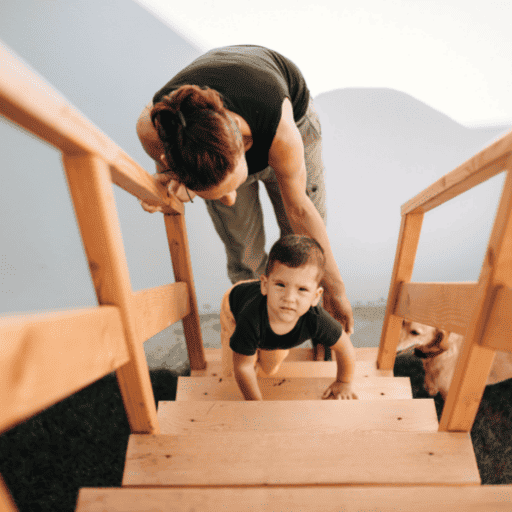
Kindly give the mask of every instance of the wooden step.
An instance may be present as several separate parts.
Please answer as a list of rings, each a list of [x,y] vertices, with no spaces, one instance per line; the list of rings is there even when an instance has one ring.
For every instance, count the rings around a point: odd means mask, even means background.
[[[313,353],[312,349],[299,347],[291,350],[289,355],[283,363],[275,376],[279,378],[292,377],[336,377],[336,361],[313,361]],[[393,376],[393,370],[378,370],[376,367],[376,361],[378,348],[369,347],[371,348],[356,348],[356,367],[355,372],[356,376],[364,377],[365,376],[371,377],[376,376],[389,377]],[[206,349],[207,368],[204,370],[195,370],[191,371],[191,376],[222,376],[221,349]],[[264,374],[261,378],[265,378]]]
[[[264,400],[320,400],[324,391],[333,383],[333,378],[265,378],[258,381]],[[179,376],[176,397],[176,401],[187,400],[244,400],[235,380],[218,377],[185,377]],[[353,386],[360,400],[393,399],[412,399],[412,394],[409,377],[370,377],[354,379]]]
[[[401,431],[437,431],[438,423],[436,411],[433,399],[417,399],[413,400],[361,401],[357,400],[339,401],[328,400],[306,401],[277,401],[269,402],[247,401],[220,401],[212,403],[201,401],[160,401],[158,407],[158,420],[162,434],[175,435],[191,433],[256,431],[278,432],[285,431],[291,434],[298,432],[327,433],[331,432],[384,430]]]
[[[288,361],[287,358],[281,365],[278,371],[272,376],[277,378],[298,377],[326,377],[335,378],[337,371],[337,363],[334,361]],[[355,377],[393,377],[393,370],[377,370],[375,362],[367,360],[355,361]],[[206,370],[196,370],[191,372],[191,376],[218,377],[222,376],[222,363],[219,361],[208,362]],[[259,378],[268,378],[265,374],[261,374]]]
[[[299,346],[290,350],[287,361],[314,361],[313,348]],[[376,361],[379,348],[377,347],[359,347],[354,349],[356,360],[371,360]],[[222,350],[219,348],[205,348],[205,356],[207,361],[220,361]]]
[[[386,431],[327,433],[271,433],[254,431],[242,432],[173,435],[130,435],[123,478],[123,486],[214,486],[263,485],[477,485],[481,483],[469,433],[431,432],[394,432]]]
[[[193,488],[171,489],[167,488],[141,489],[124,488],[118,489],[102,488],[85,488],[80,490],[76,512],[162,512],[179,511],[216,512],[266,512],[289,511],[328,512],[367,512],[371,511],[388,512],[406,511],[417,512],[451,512],[455,511],[474,512],[510,512],[512,500],[512,485],[486,485],[456,487],[452,486],[390,487],[316,487],[297,488],[277,487],[255,488]]]

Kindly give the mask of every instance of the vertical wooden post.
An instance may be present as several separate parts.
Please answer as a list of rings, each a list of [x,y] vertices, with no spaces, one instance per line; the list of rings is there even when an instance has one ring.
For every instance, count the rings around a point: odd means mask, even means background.
[[[191,370],[202,370],[206,368],[206,361],[200,326],[200,322],[192,270],[189,247],[184,215],[164,215],[164,219],[175,278],[175,282],[182,281],[187,283],[189,292],[190,308],[190,314],[183,318],[182,320],[187,347]]]
[[[400,289],[401,283],[410,281],[413,272],[415,259],[420,236],[424,213],[420,212],[402,215],[401,225],[388,297],[377,360],[377,365],[379,369],[388,370],[393,370],[396,354],[396,348],[398,344],[402,325],[402,318],[395,316],[394,313]]]
[[[444,408],[439,427],[443,431],[470,431],[472,427],[479,406],[493,362],[495,352],[479,345],[486,328],[489,317],[496,288],[501,284],[509,285],[512,280],[512,160],[510,158],[507,168],[507,175],[500,202],[478,283],[477,302],[466,333]]]
[[[1,475],[0,476],[0,511],[5,512],[18,512],[18,510],[11,495],[10,494],[8,489]]]
[[[130,358],[130,362],[117,370],[116,374],[132,433],[158,434],[159,430],[152,388],[142,342],[137,337],[133,307],[133,296],[112,187],[110,171],[107,163],[94,155],[70,156],[64,155],[63,159],[74,206],[99,304],[117,305],[120,309]]]

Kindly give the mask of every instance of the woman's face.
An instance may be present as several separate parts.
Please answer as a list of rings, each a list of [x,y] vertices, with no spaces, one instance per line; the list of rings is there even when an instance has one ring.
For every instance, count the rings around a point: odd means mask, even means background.
[[[221,201],[225,206],[233,206],[236,201],[236,189],[246,181],[248,174],[248,169],[245,157],[245,153],[242,151],[239,156],[237,162],[233,171],[229,173],[221,183],[207,190],[201,191],[195,191],[196,195],[204,199],[217,200]]]

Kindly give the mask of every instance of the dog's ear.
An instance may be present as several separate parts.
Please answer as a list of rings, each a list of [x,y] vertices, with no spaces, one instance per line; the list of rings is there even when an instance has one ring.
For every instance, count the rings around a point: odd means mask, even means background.
[[[435,337],[432,344],[442,351],[445,351],[449,349],[448,339],[449,333],[446,331],[438,329],[436,329]]]

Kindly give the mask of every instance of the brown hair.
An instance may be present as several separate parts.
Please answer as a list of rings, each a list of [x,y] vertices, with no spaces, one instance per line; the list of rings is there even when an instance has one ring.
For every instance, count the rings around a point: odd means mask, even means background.
[[[233,120],[228,116],[220,94],[215,90],[192,85],[185,85],[161,99],[151,110],[151,120],[163,145],[170,172],[174,178],[191,190],[202,191],[218,185],[235,166],[237,157],[243,149],[243,143],[241,135]]]
[[[325,257],[323,249],[318,242],[314,239],[304,235],[291,234],[280,238],[272,247],[269,253],[265,274],[268,278],[276,262],[278,262],[292,268],[297,268],[309,264],[317,266],[319,271],[318,282],[322,281],[325,271]]]

